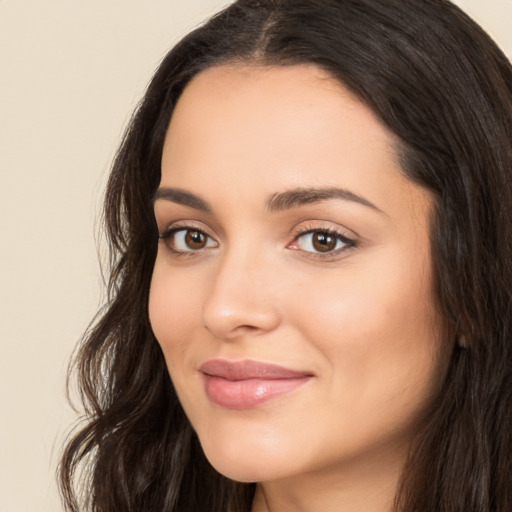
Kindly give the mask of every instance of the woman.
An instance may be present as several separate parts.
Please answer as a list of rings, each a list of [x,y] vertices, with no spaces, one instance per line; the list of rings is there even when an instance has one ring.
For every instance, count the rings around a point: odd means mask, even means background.
[[[131,123],[114,164],[106,195],[105,220],[112,251],[110,301],[86,336],[76,363],[89,423],[69,443],[62,459],[61,482],[68,510],[79,510],[71,480],[80,464],[86,463],[84,502],[94,511],[287,511],[509,511],[512,505],[511,206],[512,71],[509,62],[487,36],[453,4],[442,0],[239,0],[181,41],[164,59]]]

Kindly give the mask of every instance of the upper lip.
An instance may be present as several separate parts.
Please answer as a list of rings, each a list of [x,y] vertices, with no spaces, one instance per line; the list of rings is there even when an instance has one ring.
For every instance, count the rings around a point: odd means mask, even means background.
[[[209,376],[218,377],[234,381],[238,380],[259,379],[265,379],[269,380],[278,379],[292,379],[303,378],[312,376],[312,373],[304,371],[290,369],[275,364],[259,362],[252,360],[232,361],[220,359],[214,359],[206,362],[200,367],[200,371],[204,374]]]

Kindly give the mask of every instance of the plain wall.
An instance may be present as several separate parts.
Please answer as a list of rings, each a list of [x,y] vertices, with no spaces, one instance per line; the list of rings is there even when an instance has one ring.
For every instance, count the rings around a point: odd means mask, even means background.
[[[220,0],[110,0],[102,1],[56,0],[0,0],[0,337],[1,341],[0,376],[0,510],[7,512],[52,512],[61,510],[54,475],[62,440],[75,415],[66,403],[64,389],[67,363],[75,345],[101,300],[101,283],[96,248],[97,216],[108,168],[124,127],[150,76],[168,48],[204,18],[228,2]],[[461,0],[458,4],[479,20],[508,53],[512,56],[512,0]]]

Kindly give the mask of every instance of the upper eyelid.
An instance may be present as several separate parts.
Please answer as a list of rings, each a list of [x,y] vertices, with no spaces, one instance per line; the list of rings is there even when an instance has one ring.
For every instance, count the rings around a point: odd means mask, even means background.
[[[319,232],[324,231],[339,234],[346,238],[353,240],[362,238],[354,231],[338,224],[332,221],[320,220],[312,220],[303,222],[302,222],[295,226],[291,232],[294,239],[301,235],[313,232]]]
[[[347,245],[353,246],[359,245],[358,241],[355,237],[347,235],[346,233],[336,229],[318,228],[314,229],[310,229],[305,231],[299,232],[295,235],[291,243],[293,243],[305,236],[314,233],[327,233],[333,236]]]
[[[164,229],[158,229],[160,235],[164,233],[168,232],[172,230],[177,231],[181,229],[195,229],[203,232],[209,236],[213,237],[211,228],[202,222],[198,221],[186,220],[179,220],[166,223]]]
[[[155,207],[154,216],[155,220],[159,234],[160,234],[176,227],[189,228],[197,229],[204,232],[213,238],[219,240],[224,237],[225,233],[221,225],[216,220],[211,218],[210,215],[202,215],[201,212],[198,216],[189,217],[185,215],[177,215],[164,211],[157,213],[156,208]]]
[[[317,227],[315,228],[308,229],[304,230],[301,230],[296,233],[295,238],[309,234],[313,233],[322,232],[343,236],[346,238],[349,238],[349,236],[345,234],[345,232],[341,230],[330,227]]]

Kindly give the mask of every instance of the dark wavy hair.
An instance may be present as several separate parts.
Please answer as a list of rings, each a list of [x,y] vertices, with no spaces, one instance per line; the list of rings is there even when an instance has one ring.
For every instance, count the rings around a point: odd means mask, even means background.
[[[431,242],[437,300],[456,339],[446,376],[427,421],[411,448],[395,500],[395,510],[422,512],[511,512],[512,504],[512,70],[510,62],[486,34],[458,8],[446,0],[239,0],[184,38],[168,53],[154,76],[127,129],[113,165],[106,192],[104,218],[110,253],[108,301],[84,336],[73,365],[86,414],[82,424],[65,446],[60,467],[60,484],[66,510],[104,512],[249,512],[256,484],[236,483],[217,473],[207,461],[175,394],[163,356],[148,321],[148,294],[157,247],[157,232],[151,201],[159,182],[162,147],[172,112],[186,85],[201,71],[223,63],[280,67],[311,62],[327,71],[362,100],[398,138],[403,171],[408,178],[432,192],[436,201],[431,228]]]

